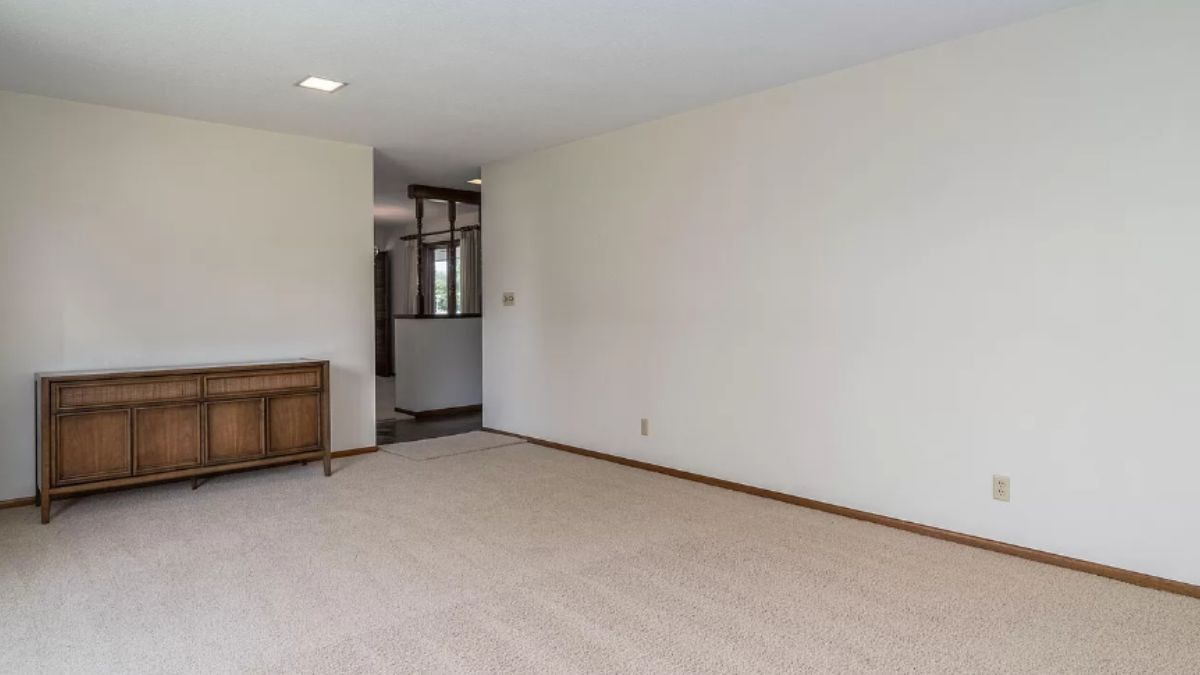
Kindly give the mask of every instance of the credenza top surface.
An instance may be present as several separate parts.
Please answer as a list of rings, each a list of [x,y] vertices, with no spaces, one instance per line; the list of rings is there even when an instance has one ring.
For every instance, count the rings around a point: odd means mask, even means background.
[[[35,372],[35,379],[39,381],[46,379],[69,379],[127,375],[132,374],[138,375],[199,373],[208,371],[271,368],[282,368],[300,366],[318,366],[327,362],[323,360],[303,358],[200,364],[193,364],[169,366],[135,367],[63,371]]]

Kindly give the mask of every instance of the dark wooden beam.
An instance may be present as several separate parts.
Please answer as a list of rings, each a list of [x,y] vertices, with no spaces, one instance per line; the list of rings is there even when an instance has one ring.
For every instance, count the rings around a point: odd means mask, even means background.
[[[447,248],[447,313],[451,315],[456,314],[456,265],[455,225],[457,216],[457,202],[449,201],[447,212],[449,227],[449,242]]]
[[[481,194],[473,191],[414,184],[409,184],[408,189],[408,196],[412,199],[435,199],[452,202],[477,205],[481,204]]]
[[[419,316],[425,314],[424,284],[425,264],[424,248],[422,244],[423,234],[424,202],[422,198],[416,198],[415,205],[415,211],[417,231],[416,237],[418,244],[417,249],[418,253],[417,260],[417,274],[416,312]]]
[[[447,228],[446,230],[426,231],[422,234],[423,237],[428,238],[447,234],[451,231]],[[460,234],[467,231],[476,230],[480,229],[480,225],[467,225],[469,226],[456,227],[454,231]],[[406,241],[410,240],[414,240],[419,237],[415,234],[400,236],[398,239]],[[445,243],[440,241],[432,242],[430,244]]]

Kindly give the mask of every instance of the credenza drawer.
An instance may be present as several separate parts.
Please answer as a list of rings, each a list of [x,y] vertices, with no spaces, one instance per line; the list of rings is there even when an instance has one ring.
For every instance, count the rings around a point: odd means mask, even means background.
[[[192,400],[200,398],[200,383],[198,377],[172,377],[168,378],[140,378],[135,380],[95,381],[54,384],[54,391],[58,409],[63,410],[148,403]]]
[[[321,386],[321,371],[317,367],[284,371],[272,371],[210,375],[205,377],[205,391],[207,396],[212,397],[232,396],[289,391],[318,390]]]

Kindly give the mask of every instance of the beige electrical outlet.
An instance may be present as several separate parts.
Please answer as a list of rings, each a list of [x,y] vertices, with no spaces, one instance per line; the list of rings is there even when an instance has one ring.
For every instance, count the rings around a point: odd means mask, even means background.
[[[1011,494],[1011,486],[1009,476],[993,475],[993,499],[1000,501],[1009,502]]]
[[[504,306],[515,306],[515,293],[511,292],[504,292],[502,295],[502,301]]]
[[[641,418],[640,425],[640,431],[642,436],[649,436],[649,422],[648,418]]]

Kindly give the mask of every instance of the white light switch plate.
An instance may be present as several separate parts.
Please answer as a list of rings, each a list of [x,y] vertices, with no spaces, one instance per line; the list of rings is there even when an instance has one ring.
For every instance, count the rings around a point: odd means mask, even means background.
[[[502,301],[504,306],[515,306],[515,294],[512,292],[504,292],[502,295]]]

